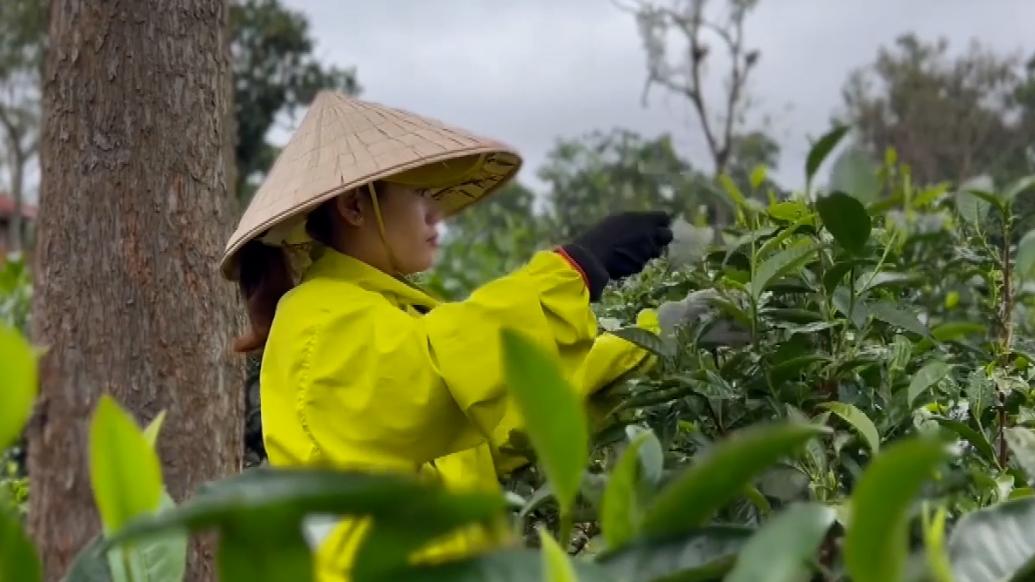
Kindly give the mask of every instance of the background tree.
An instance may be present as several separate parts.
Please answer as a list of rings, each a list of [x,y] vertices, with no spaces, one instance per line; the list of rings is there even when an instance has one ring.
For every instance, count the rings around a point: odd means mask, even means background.
[[[26,174],[38,151],[39,135],[40,70],[46,34],[45,3],[34,0],[3,0],[0,4],[0,149],[3,153],[2,161],[7,170],[7,182],[14,205],[7,244],[10,250],[18,251],[24,247],[22,216],[26,192]]]
[[[239,470],[241,459],[241,363],[227,348],[240,323],[233,290],[214,269],[234,221],[231,85],[227,4],[220,0],[144,0],[84,5],[77,0],[55,0],[52,7],[43,96],[40,221],[32,323],[37,343],[48,347],[41,361],[41,398],[29,434],[30,526],[42,552],[48,581],[62,576],[75,552],[99,531],[88,478],[86,449],[88,418],[102,392],[109,392],[145,422],[162,410],[169,412],[158,446],[171,496],[180,501],[204,482]],[[189,555],[187,580],[211,580],[213,549],[194,545]]]
[[[338,89],[354,95],[359,90],[354,70],[322,65],[312,53],[314,44],[310,35],[308,22],[304,14],[283,7],[278,0],[247,0],[231,5],[230,14],[234,78],[235,116],[237,124],[236,158],[238,175],[237,191],[244,204],[250,198],[265,172],[275,159],[278,149],[265,140],[278,115],[294,113],[298,108],[309,104],[319,90],[326,88]]]
[[[1035,82],[1030,65],[1026,83],[1021,81],[1019,61],[1013,57],[997,55],[976,43],[958,57],[949,58],[947,41],[925,42],[910,34],[899,38],[893,46],[881,48],[874,64],[852,74],[843,91],[848,120],[858,129],[862,145],[880,156],[889,147],[895,148],[901,160],[908,164],[919,183],[931,183],[942,180],[960,181],[982,174],[988,174],[1001,180],[1011,179],[1032,171],[1031,138],[1035,122]]]
[[[760,58],[760,51],[747,47],[744,32],[744,24],[749,13],[757,4],[757,0],[727,0],[720,10],[708,11],[708,0],[666,0],[662,2],[638,0],[628,5],[617,2],[619,7],[635,15],[647,58],[647,77],[644,89],[644,101],[651,87],[657,85],[689,101],[696,115],[713,163],[713,176],[718,176],[727,172],[748,105],[747,85],[750,74]],[[714,102],[705,78],[706,64],[717,62],[711,46],[715,41],[726,51],[723,65],[727,69],[720,98]],[[712,208],[717,222],[726,223],[725,207],[716,201]],[[673,51],[669,39],[674,31],[683,43],[679,51]]]
[[[680,158],[668,136],[646,139],[631,131],[618,129],[607,133],[595,133],[578,140],[560,140],[553,149],[538,175],[549,185],[545,196],[552,233],[562,241],[574,236],[612,212],[655,209],[684,214],[703,201],[699,196],[707,182],[706,178],[692,169],[689,163]]]

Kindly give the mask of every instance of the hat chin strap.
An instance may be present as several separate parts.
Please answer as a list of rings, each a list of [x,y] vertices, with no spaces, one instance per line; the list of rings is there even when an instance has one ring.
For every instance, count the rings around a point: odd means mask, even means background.
[[[384,247],[388,259],[389,265],[393,272],[392,275],[401,276],[401,271],[398,266],[398,263],[387,240],[384,223],[378,200],[376,189],[373,183],[368,183],[367,188],[371,201],[378,228],[380,238]]]

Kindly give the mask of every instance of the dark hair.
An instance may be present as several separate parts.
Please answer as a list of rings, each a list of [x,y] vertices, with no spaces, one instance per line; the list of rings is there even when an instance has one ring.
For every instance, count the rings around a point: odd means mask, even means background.
[[[267,245],[254,238],[242,247],[238,255],[240,291],[245,302],[251,327],[248,332],[235,339],[233,347],[236,352],[246,353],[263,348],[268,338],[278,301],[295,285],[286,254],[282,248]],[[335,202],[333,198],[312,211],[306,221],[306,230],[313,239],[325,245],[332,245]]]

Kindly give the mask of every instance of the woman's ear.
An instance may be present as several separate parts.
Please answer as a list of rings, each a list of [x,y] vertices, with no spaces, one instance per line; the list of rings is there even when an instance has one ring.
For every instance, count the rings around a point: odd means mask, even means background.
[[[364,211],[361,196],[357,195],[357,192],[353,191],[337,197],[335,207],[338,213],[346,224],[354,227],[358,227],[364,225]]]

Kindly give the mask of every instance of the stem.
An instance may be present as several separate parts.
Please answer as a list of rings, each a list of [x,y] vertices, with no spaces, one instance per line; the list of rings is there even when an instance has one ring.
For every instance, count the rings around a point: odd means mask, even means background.
[[[1008,448],[1005,439],[1005,430],[1007,419],[1005,409],[1005,404],[1003,401],[1003,397],[1000,393],[999,398],[1000,403],[998,407],[998,421],[997,436],[999,448],[998,455],[998,460],[1000,467],[1006,468],[1008,460]]]
[[[573,519],[570,511],[563,511],[560,513],[559,524],[558,541],[566,552],[570,542],[571,531],[573,526]]]
[[[1012,262],[1010,254],[1012,212],[1004,213],[1003,220],[1001,258],[1001,266],[1003,274],[1003,289],[1000,315],[1001,333],[1001,354],[1002,358],[1008,358],[1012,347],[1013,331],[1012,314],[1014,306],[1014,293],[1012,277]]]

